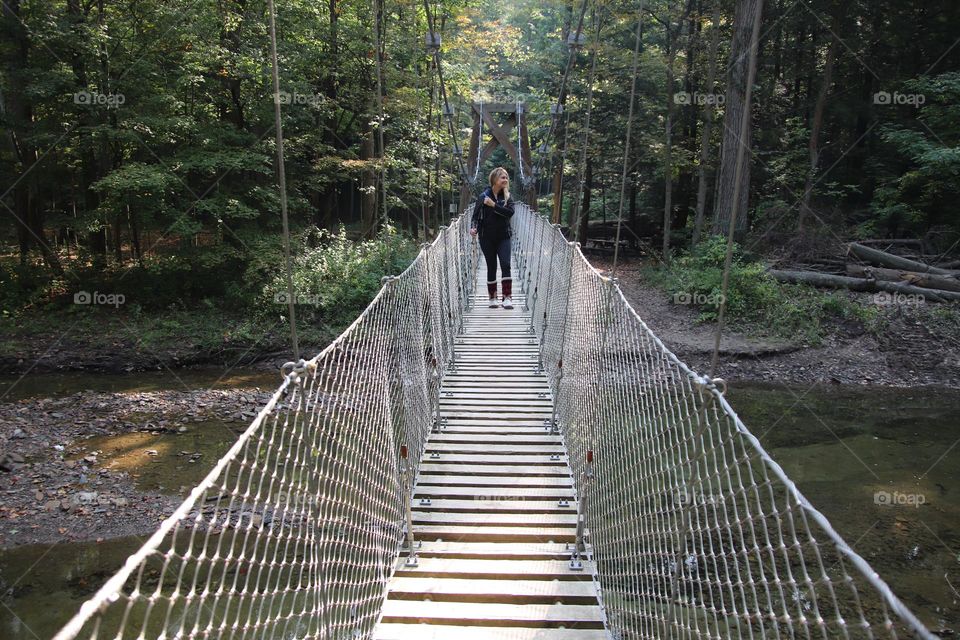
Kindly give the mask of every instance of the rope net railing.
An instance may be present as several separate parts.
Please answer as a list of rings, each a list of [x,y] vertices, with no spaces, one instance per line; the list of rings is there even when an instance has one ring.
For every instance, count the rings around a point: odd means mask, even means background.
[[[671,353],[630,307],[615,282],[596,271],[553,224],[519,204],[513,223],[517,273],[530,315],[530,332],[539,338],[541,366],[550,383],[555,406],[553,424],[566,443],[608,627],[614,638],[934,638],[801,494],[735,414],[722,395],[722,383],[698,376]],[[292,364],[281,386],[225,456],[138,551],[83,606],[54,639],[322,638],[334,640],[369,637],[380,616],[386,587],[407,534],[406,512],[426,441],[436,421],[441,376],[454,365],[454,343],[469,305],[477,269],[476,249],[463,214],[437,236],[400,276],[388,278],[374,300],[344,333],[313,359]]]
[[[287,639],[300,638],[349,639],[369,637],[380,616],[386,586],[404,540],[409,487],[437,415],[440,375],[454,360],[453,344],[474,283],[475,257],[463,215],[438,235],[400,276],[388,278],[373,301],[343,334],[313,359],[290,365],[282,384],[229,451],[181,505],[57,635],[54,639]]]
[[[873,571],[843,540],[768,455],[725,400],[722,381],[711,381],[693,372],[663,345],[629,305],[615,281],[603,276],[588,263],[575,243],[568,243],[557,226],[520,205],[514,223],[520,280],[524,283],[532,330],[540,339],[541,366],[549,380],[555,404],[553,427],[563,435],[573,472],[609,630],[614,638],[823,638],[934,638]]]

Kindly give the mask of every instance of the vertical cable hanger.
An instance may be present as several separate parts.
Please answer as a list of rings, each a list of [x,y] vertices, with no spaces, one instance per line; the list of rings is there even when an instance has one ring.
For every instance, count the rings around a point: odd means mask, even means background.
[[[277,163],[276,167],[280,196],[287,296],[292,348],[295,362],[300,360],[295,307],[296,301],[292,276],[292,261],[290,249],[290,240],[284,158],[284,152],[281,116],[279,76],[274,0],[268,0],[269,24],[272,70]]]

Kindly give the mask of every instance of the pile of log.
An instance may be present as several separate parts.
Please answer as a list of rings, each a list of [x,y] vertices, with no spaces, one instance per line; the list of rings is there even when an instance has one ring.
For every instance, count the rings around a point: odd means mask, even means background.
[[[771,269],[767,272],[778,281],[790,283],[799,283],[826,288],[843,288],[855,291],[878,292],[916,296],[923,301],[946,302],[960,301],[960,271],[948,268],[959,264],[955,261],[936,266],[876,249],[861,243],[849,243],[844,275],[816,271]]]

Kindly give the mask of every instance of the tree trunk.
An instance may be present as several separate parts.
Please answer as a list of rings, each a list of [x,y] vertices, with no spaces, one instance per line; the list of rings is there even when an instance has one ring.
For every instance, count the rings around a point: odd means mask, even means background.
[[[376,225],[377,204],[376,189],[376,175],[372,165],[374,148],[373,137],[373,130],[368,130],[362,137],[360,149],[360,159],[367,161],[362,170],[361,181],[361,228],[364,236],[372,236]]]
[[[949,276],[957,275],[952,271],[932,266],[875,249],[856,243],[849,243],[849,252],[861,259],[876,264],[888,267],[926,273]]]
[[[221,75],[221,81],[229,97],[228,104],[221,106],[221,118],[233,124],[237,130],[246,130],[246,124],[244,106],[242,99],[241,80],[233,67],[234,59],[228,58],[220,71]],[[244,36],[242,30],[246,20],[246,0],[230,0],[221,4],[224,8],[223,22],[220,34],[220,43],[223,49],[234,56],[239,56]]]
[[[715,95],[716,61],[720,30],[721,4],[720,0],[714,0],[714,7],[711,25],[712,31],[708,52],[708,67],[706,85],[706,92],[708,97],[704,106],[704,123],[702,132],[698,171],[698,186],[695,218],[691,246],[695,247],[699,241],[702,232],[705,214],[707,194],[707,165],[709,161],[710,139],[712,132],[714,109],[714,100],[709,98]]]
[[[142,268],[143,265],[143,256],[142,254],[140,232],[137,217],[127,206],[127,212],[134,258],[135,258]]]
[[[797,226],[799,231],[804,231],[807,216],[810,212],[810,204],[814,182],[819,164],[820,154],[819,140],[828,96],[832,79],[832,74],[840,38],[836,34],[839,30],[839,19],[835,17],[832,30],[833,36],[827,51],[824,66],[822,83],[819,92],[814,112],[808,148],[810,165],[808,169]]]
[[[724,128],[717,196],[714,208],[713,234],[726,235],[730,225],[731,214],[735,207],[738,212],[735,229],[736,236],[742,237],[747,227],[747,206],[749,201],[750,169],[751,127],[747,127],[744,139],[740,141],[741,121],[745,108],[746,87],[750,54],[753,17],[758,10],[762,10],[762,0],[738,0],[733,23],[734,30],[728,64],[729,68],[725,98]],[[741,169],[738,203],[732,200],[737,189],[734,183],[737,172],[737,149],[741,144],[746,149]]]
[[[769,270],[768,274],[779,281],[794,284],[806,284],[817,287],[830,288],[844,288],[855,291],[898,293],[907,295],[922,296],[924,300],[940,302],[960,300],[960,293],[948,291],[926,289],[905,284],[828,274],[820,272],[806,271],[791,271]]]
[[[18,176],[12,190],[14,204],[12,213],[20,252],[20,263],[26,265],[29,261],[29,251],[34,244],[38,247],[45,262],[55,274],[62,275],[63,269],[57,254],[46,241],[43,204],[38,197],[37,176],[31,171],[39,159],[37,151],[29,139],[33,123],[33,106],[26,90],[29,80],[27,68],[31,44],[30,35],[20,18],[21,5],[19,0],[3,3],[0,27],[5,37],[10,39],[11,43],[2,62],[9,89],[4,100],[0,100],[0,112],[8,126],[10,147],[18,169]]]
[[[123,257],[122,254],[122,235],[123,217],[122,213],[118,211],[115,215],[113,227],[113,242],[114,256],[115,260],[118,265],[122,264]]]
[[[846,264],[846,271],[850,276],[887,281],[899,282],[925,288],[946,290],[960,293],[960,280],[950,277],[904,270],[890,269],[852,264]]]
[[[663,262],[670,263],[670,244],[672,197],[673,186],[672,181],[672,126],[674,95],[673,88],[673,67],[675,55],[670,51],[671,46],[668,27],[667,45],[668,53],[668,61],[666,70],[667,86],[667,109],[665,123],[664,193],[665,197],[663,216],[663,231],[662,246]]]

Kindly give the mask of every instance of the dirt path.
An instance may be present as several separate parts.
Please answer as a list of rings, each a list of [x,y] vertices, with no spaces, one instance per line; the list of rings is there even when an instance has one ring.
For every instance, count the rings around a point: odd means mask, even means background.
[[[904,387],[931,385],[960,388],[960,336],[941,335],[905,313],[893,318],[885,331],[877,337],[854,323],[830,325],[821,344],[812,346],[745,335],[729,324],[725,327],[717,375],[731,381],[765,381],[804,384],[819,383],[881,385]],[[617,272],[621,288],[630,303],[655,334],[679,357],[698,372],[708,372],[715,339],[715,324],[696,322],[697,312],[691,307],[673,304],[665,292],[645,282],[638,261],[622,263]],[[590,256],[591,262],[607,274],[612,265],[609,259]]]

